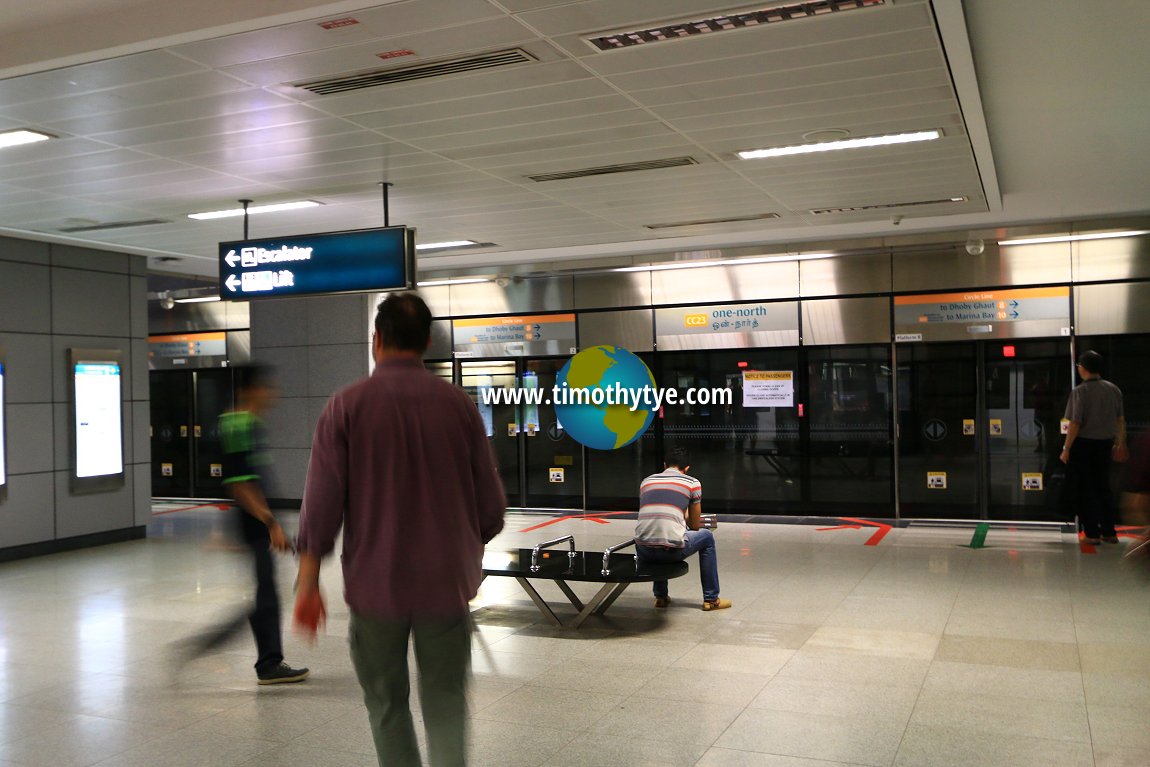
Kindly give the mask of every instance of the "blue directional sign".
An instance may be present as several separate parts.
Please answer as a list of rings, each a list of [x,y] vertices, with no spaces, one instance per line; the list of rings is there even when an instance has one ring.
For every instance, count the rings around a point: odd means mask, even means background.
[[[403,227],[382,228],[219,243],[219,289],[222,300],[247,300],[259,298],[410,289],[414,279],[414,231]]]

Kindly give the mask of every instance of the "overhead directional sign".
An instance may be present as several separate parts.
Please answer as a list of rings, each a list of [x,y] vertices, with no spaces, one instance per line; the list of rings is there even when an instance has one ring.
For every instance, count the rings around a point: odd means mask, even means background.
[[[943,294],[895,296],[895,326],[904,327],[916,324],[1013,322],[1029,320],[1064,319],[1069,318],[1069,287],[1014,289]]]
[[[382,228],[219,243],[220,295],[223,300],[248,300],[254,298],[411,289],[414,278],[414,231],[403,227]]]

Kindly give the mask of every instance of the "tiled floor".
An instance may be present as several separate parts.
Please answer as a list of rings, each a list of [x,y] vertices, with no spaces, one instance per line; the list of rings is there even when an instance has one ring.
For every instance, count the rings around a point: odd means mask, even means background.
[[[1120,564],[1121,546],[1082,554],[1072,538],[1049,532],[991,532],[986,550],[963,548],[970,532],[912,528],[892,531],[878,546],[865,546],[868,530],[819,531],[813,526],[726,524],[718,532],[723,596],[734,600],[733,610],[703,614],[695,575],[672,582],[673,607],[656,613],[644,588],[632,587],[602,619],[591,619],[578,631],[552,629],[511,579],[490,579],[477,598],[472,701],[473,765],[507,767],[547,765],[749,767],[828,767],[832,765],[1147,766],[1150,758],[1150,582]],[[324,573],[331,623],[315,648],[287,634],[288,660],[314,669],[304,685],[259,688],[253,683],[251,640],[245,634],[225,651],[181,667],[172,662],[171,642],[195,633],[236,608],[249,594],[244,561],[228,548],[217,511],[199,510],[157,516],[148,540],[0,565],[0,765],[143,767],[370,767],[376,759],[345,645],[347,617],[335,562]],[[571,520],[528,533],[516,532],[545,518],[512,515],[496,546],[518,547],[571,531],[582,549],[600,549],[630,537],[632,522]],[[291,590],[292,562],[284,560],[280,572],[285,596]],[[539,589],[557,606],[567,602],[548,583]]]

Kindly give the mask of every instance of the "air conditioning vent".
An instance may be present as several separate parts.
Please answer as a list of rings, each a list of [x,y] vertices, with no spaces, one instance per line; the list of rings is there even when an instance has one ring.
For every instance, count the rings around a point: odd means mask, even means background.
[[[699,220],[682,222],[651,224],[645,225],[645,228],[654,230],[727,223],[733,223],[772,219],[778,219],[779,215],[775,213],[765,213],[734,217]]]
[[[409,66],[367,71],[354,74],[297,84],[295,86],[321,95],[325,95],[446,76],[532,62],[538,60],[523,49],[515,48],[481,54],[422,63]]]
[[[965,202],[969,199],[965,197],[952,197],[952,198],[883,204],[850,207],[834,208],[813,209],[809,212],[815,215],[850,213],[854,212],[876,210],[883,210],[897,208]]]
[[[528,179],[538,182],[571,179],[602,175],[659,169],[695,165],[699,163],[693,158],[688,156],[649,161],[595,167],[576,170],[527,176]]]
[[[157,219],[148,219],[146,220],[124,221],[109,222],[98,224],[75,226],[61,228],[56,231],[64,233],[80,233],[148,226],[171,223],[171,220]]]
[[[852,10],[886,5],[889,0],[812,0],[808,2],[792,2],[757,10],[734,12],[706,18],[668,24],[640,30],[618,32],[586,38],[587,42],[599,51],[616,50],[650,43],[661,42],[706,34],[819,16]]]

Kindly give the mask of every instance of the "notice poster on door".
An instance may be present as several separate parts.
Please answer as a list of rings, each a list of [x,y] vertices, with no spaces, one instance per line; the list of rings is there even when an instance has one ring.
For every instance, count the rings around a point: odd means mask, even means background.
[[[535,395],[530,393],[538,389],[538,376],[533,372],[529,371],[523,374],[522,384],[527,393],[525,397],[524,430],[529,436],[535,436],[539,428],[539,406],[537,400],[531,401]]]
[[[121,369],[118,361],[83,360],[73,363],[75,433],[75,476],[80,479],[122,474],[123,470],[121,403]]]
[[[743,371],[743,407],[792,407],[794,403],[794,371]]]
[[[486,436],[491,439],[494,435],[494,430],[493,413],[490,393],[493,388],[493,377],[489,375],[482,375],[478,377],[477,388],[477,405],[485,430]]]

